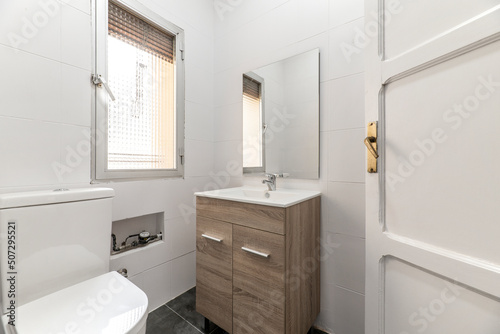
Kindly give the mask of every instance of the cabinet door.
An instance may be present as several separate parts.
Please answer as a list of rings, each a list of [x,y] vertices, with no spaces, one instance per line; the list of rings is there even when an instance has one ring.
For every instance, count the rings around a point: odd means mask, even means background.
[[[197,228],[196,245],[197,249],[196,264],[196,310],[210,320],[228,332],[232,334],[232,224],[218,221],[203,217],[197,216]]]
[[[285,236],[245,227],[234,225],[233,230],[233,334],[253,333],[258,334],[285,333],[285,288],[284,273],[285,251]]]

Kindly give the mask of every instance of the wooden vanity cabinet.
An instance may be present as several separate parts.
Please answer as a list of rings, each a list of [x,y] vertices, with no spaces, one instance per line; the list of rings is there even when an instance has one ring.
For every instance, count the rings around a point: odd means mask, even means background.
[[[196,307],[198,312],[202,314],[222,328],[229,332],[232,328],[232,229],[232,224],[199,216],[197,218],[196,247],[197,251],[196,258],[196,270],[197,274],[196,287]],[[209,239],[213,238],[218,240]]]
[[[233,334],[254,333],[263,333],[306,334],[313,324],[319,312],[320,306],[320,266],[319,259],[320,197],[316,197],[286,208],[275,207],[237,202],[197,196],[197,272],[196,307],[197,311],[226,331]]]

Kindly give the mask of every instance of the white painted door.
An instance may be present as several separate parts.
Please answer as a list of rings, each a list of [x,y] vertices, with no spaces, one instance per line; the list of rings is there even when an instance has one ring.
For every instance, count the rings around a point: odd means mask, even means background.
[[[407,334],[421,333],[436,334],[500,334],[500,0],[366,0],[366,56],[366,121],[378,121],[379,170],[377,174],[366,174],[367,237],[366,258],[366,333]],[[382,28],[377,31],[379,21]]]

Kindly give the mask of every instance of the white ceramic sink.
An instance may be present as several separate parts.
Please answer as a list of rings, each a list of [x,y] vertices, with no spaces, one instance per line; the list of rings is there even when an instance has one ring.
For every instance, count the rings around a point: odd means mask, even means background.
[[[272,206],[279,207],[288,207],[312,198],[320,196],[321,192],[317,191],[290,189],[278,189],[275,191],[268,191],[267,188],[247,187],[239,187],[237,188],[230,188],[218,190],[194,193],[196,196],[207,197],[228,200],[249,203]]]

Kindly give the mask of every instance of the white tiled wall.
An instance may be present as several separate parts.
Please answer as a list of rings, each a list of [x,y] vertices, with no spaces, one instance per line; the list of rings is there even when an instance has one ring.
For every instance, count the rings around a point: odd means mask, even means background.
[[[90,153],[74,154],[75,151],[88,149],[91,120],[91,15],[90,0],[31,0],[5,1],[0,2],[0,57],[2,61],[0,93],[0,192],[90,186]],[[214,174],[214,116],[213,112],[214,16],[213,2],[206,0],[172,1],[152,0],[140,0],[143,4],[185,30],[186,58],[186,104],[185,179],[107,183],[96,185],[115,188],[116,193],[113,210],[113,221],[164,211],[165,243],[155,245],[141,254],[134,254],[111,261],[112,270],[127,267],[132,280],[148,293],[151,310],[195,285],[195,231],[193,193],[211,182],[210,173]],[[54,168],[62,165],[70,168],[58,174]]]
[[[363,30],[363,0],[277,0],[227,1],[221,0],[214,3],[234,4],[230,10],[216,10],[215,17],[215,135],[215,169],[223,169],[227,161],[242,159],[238,150],[241,140],[241,77],[243,73],[281,59],[316,48],[320,47],[320,90],[321,98],[320,127],[321,175],[319,181],[278,180],[278,187],[300,187],[320,190],[323,194],[322,223],[322,310],[316,324],[336,334],[359,334],[364,332],[364,185],[364,106],[363,51],[359,48],[347,58],[341,47],[356,46],[354,42],[358,29]],[[260,179],[237,176],[231,179],[236,184],[258,184]]]

